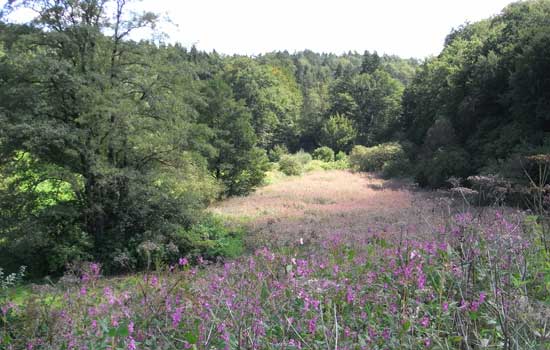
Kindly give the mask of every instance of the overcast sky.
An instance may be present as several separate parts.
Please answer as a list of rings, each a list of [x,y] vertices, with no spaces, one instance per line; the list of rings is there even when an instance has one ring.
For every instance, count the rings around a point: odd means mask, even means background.
[[[380,53],[396,54],[400,56],[421,58],[439,53],[445,37],[451,29],[467,21],[475,21],[498,14],[511,0],[298,0],[143,0],[139,7],[169,16],[174,25],[164,25],[162,29],[168,33],[171,42],[179,42],[188,47],[195,43],[199,49],[210,51],[214,49],[221,53],[257,54],[275,50],[299,51],[305,49],[321,52],[343,53],[350,50],[359,52],[376,50]]]

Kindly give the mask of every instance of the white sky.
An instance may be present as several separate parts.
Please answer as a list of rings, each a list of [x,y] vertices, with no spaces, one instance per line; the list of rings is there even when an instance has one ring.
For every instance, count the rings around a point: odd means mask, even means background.
[[[196,44],[199,49],[210,51],[214,49],[221,53],[257,54],[277,50],[299,51],[305,49],[321,52],[339,53],[353,51],[376,50],[380,53],[396,54],[403,57],[424,57],[438,54],[442,48],[444,39],[451,29],[467,21],[473,22],[499,13],[503,7],[513,1],[506,0],[295,0],[143,0],[139,6],[144,9],[167,15],[175,25],[165,25],[161,28],[169,35],[169,41],[181,43],[186,46]]]

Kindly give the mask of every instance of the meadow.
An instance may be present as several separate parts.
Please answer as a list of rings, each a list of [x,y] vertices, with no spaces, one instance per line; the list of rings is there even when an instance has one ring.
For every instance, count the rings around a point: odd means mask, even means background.
[[[244,227],[248,233],[245,238],[248,253],[238,258],[215,261],[183,256],[175,264],[123,277],[103,278],[100,264],[90,263],[77,267],[55,284],[30,286],[25,293],[13,288],[4,290],[1,314],[1,349],[388,349],[550,349],[550,268],[548,257],[539,240],[540,227],[533,218],[522,212],[506,208],[472,208],[444,193],[420,191],[405,181],[387,181],[368,175],[338,170],[310,172],[300,177],[282,177],[247,197],[227,199],[209,209],[231,224]]]

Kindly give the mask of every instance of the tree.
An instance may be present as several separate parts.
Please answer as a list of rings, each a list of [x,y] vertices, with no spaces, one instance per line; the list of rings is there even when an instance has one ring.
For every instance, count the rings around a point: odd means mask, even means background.
[[[380,68],[381,60],[376,51],[375,50],[372,54],[367,50],[366,49],[363,56],[363,60],[361,66],[361,73],[364,73],[371,74],[373,73]]]
[[[339,114],[337,114],[330,117],[323,125],[321,133],[321,144],[329,147],[336,152],[341,151],[349,152],[357,135],[357,132],[351,120]]]
[[[126,1],[80,0],[35,1],[10,1],[11,6],[30,6],[39,14],[28,31],[14,26],[15,36],[7,35],[6,54],[0,61],[0,69],[3,78],[0,82],[1,166],[8,183],[1,198],[31,198],[20,201],[27,223],[23,226],[8,218],[3,218],[0,230],[1,237],[28,237],[35,232],[24,230],[33,224],[42,231],[45,243],[52,251],[59,246],[72,246],[73,237],[81,236],[83,251],[72,255],[92,254],[95,259],[109,262],[116,251],[155,237],[167,237],[179,227],[190,226],[199,211],[217,194],[215,179],[208,174],[204,154],[209,148],[200,141],[207,140],[210,131],[196,122],[194,77],[184,63],[172,64],[167,51],[146,43],[137,44],[127,40],[129,34],[135,29],[155,26],[156,18],[154,14],[131,15],[126,12]],[[40,204],[40,186],[51,187],[53,192],[69,192],[48,205]],[[66,261],[58,261],[52,265],[42,264],[46,272],[59,271]],[[32,186],[24,184],[27,177],[20,174],[34,174]],[[50,217],[48,226],[41,225],[40,217]],[[10,244],[17,245],[23,241],[10,239]],[[14,212],[0,210],[3,216]],[[48,250],[42,254],[48,260]],[[30,161],[21,162],[21,156]],[[29,252],[39,248],[28,247]]]
[[[229,61],[225,69],[224,79],[230,84],[237,100],[243,100],[252,113],[252,123],[260,146],[266,149],[270,148],[276,144],[285,144],[291,149],[295,148],[299,133],[299,119],[302,102],[302,97],[292,73],[278,66],[266,65],[261,65],[249,58],[236,58]]]
[[[256,137],[251,122],[251,113],[242,102],[235,101],[230,86],[218,77],[207,82],[204,88],[204,94],[208,103],[200,109],[201,121],[206,123],[213,131],[212,144],[217,152],[209,158],[210,169],[214,172],[216,178],[222,181],[225,186],[224,191],[225,195],[245,195],[263,182],[267,168],[266,152],[256,147]]]

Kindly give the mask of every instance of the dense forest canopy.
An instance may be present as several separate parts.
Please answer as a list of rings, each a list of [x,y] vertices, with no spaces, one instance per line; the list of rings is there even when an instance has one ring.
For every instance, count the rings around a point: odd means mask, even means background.
[[[159,18],[153,13],[134,14],[127,11],[126,0],[11,0],[3,10],[0,27],[0,265],[13,269],[24,263],[36,274],[59,273],[69,261],[94,259],[103,262],[108,270],[117,271],[113,261],[125,259],[137,262],[137,252],[153,245],[184,251],[190,249],[189,229],[204,217],[203,209],[220,197],[248,194],[262,183],[274,149],[312,151],[321,146],[328,146],[335,152],[349,152],[354,145],[372,146],[389,142],[400,142],[411,161],[408,171],[422,185],[443,186],[450,176],[466,177],[477,173],[511,173],[514,168],[514,155],[538,152],[547,143],[550,126],[550,0],[539,0],[514,3],[493,18],[463,26],[448,34],[442,54],[422,61],[369,52],[359,53],[271,52],[254,57],[222,55],[168,43],[130,40],[130,33],[141,28],[154,28]],[[27,24],[13,24],[5,16],[18,7],[32,7],[38,16]]]
[[[516,155],[543,152],[542,146],[548,146],[550,125],[550,2],[541,0],[515,3],[505,8],[500,15],[476,23],[463,25],[448,35],[443,51],[436,57],[426,60],[418,69],[415,77],[404,93],[402,125],[406,140],[412,143],[411,156],[419,162],[415,174],[421,185],[442,186],[449,176],[466,176],[478,173],[497,173],[510,174],[517,165],[514,161]]]

